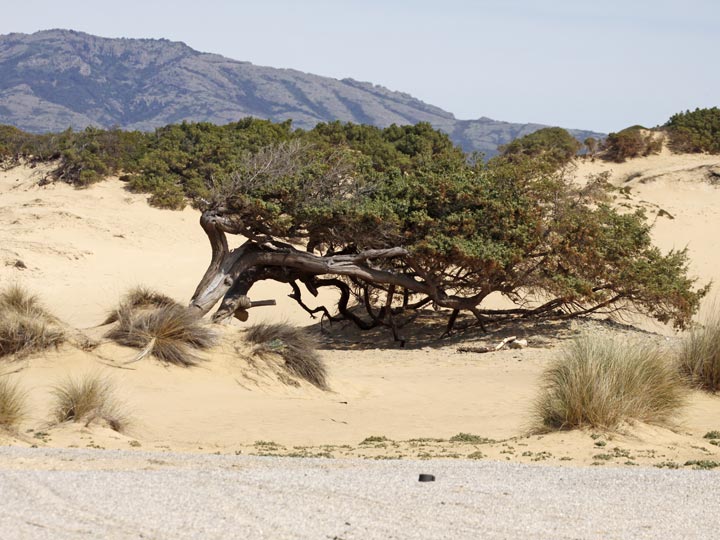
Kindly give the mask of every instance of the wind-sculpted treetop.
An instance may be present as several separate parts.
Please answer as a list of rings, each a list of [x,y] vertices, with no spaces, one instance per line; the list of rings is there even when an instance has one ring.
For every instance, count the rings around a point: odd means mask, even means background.
[[[584,313],[635,310],[682,328],[689,323],[708,287],[697,288],[687,274],[687,253],[683,250],[663,254],[650,243],[649,227],[642,213],[620,214],[608,204],[608,186],[599,177],[582,188],[566,180],[560,167],[577,150],[577,145],[555,129],[526,139],[516,149],[485,164],[471,160],[444,135],[425,124],[379,128],[338,123],[322,124],[308,132],[253,118],[222,126],[205,123],[182,123],[148,133],[94,130],[34,136],[9,127],[0,127],[0,152],[4,159],[56,160],[55,177],[82,187],[108,174],[121,174],[131,190],[150,193],[151,205],[181,209],[188,200],[202,211],[201,223],[211,242],[212,260],[190,303],[198,316],[206,314],[220,301],[214,320],[235,316],[246,320],[250,289],[258,280],[271,279],[291,284],[294,298],[309,311],[351,320],[364,329],[386,324],[396,332],[422,308],[430,305],[448,314],[447,332],[452,331],[459,313],[466,312],[480,324],[517,317],[569,317]],[[324,286],[339,290],[338,308],[309,308],[302,297],[300,283],[314,295]],[[492,293],[501,293],[518,303],[516,308],[501,311],[487,309],[482,302]],[[238,249],[229,250],[226,234],[240,234],[248,240]],[[556,136],[566,143],[555,151],[551,143]]]
[[[411,174],[396,168],[378,173],[369,157],[342,145],[329,151],[296,141],[270,147],[246,158],[235,174],[216,184],[200,218],[212,246],[212,261],[190,304],[204,314],[220,301],[215,321],[235,315],[244,320],[252,304],[247,295],[255,281],[271,279],[292,284],[294,298],[306,309],[335,317],[327,308],[308,309],[301,296],[300,282],[314,295],[321,286],[339,289],[338,315],[366,328],[385,324],[395,331],[420,308],[431,304],[447,311],[449,333],[461,311],[471,312],[479,323],[517,317],[566,317],[587,313],[635,309],[681,328],[688,324],[707,288],[696,289],[687,275],[686,251],[673,251],[665,256],[651,244],[648,226],[642,213],[621,215],[609,206],[603,177],[580,188],[535,159],[498,160],[490,166],[471,165],[440,157],[414,169]],[[518,302],[518,308],[502,311],[484,309],[481,302],[496,291]],[[230,251],[225,234],[241,234],[249,239],[241,247]],[[353,302],[364,308],[364,314],[352,309]]]

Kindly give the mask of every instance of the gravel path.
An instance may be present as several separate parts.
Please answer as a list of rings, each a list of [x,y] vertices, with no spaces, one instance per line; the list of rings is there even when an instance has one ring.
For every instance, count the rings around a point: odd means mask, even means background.
[[[624,538],[714,538],[720,529],[720,472],[664,470],[641,468],[564,468],[481,461],[374,461],[172,454],[118,451],[38,449],[0,447],[0,535],[1,539],[130,538],[175,539],[367,539]],[[418,483],[418,473],[435,474],[436,482]]]

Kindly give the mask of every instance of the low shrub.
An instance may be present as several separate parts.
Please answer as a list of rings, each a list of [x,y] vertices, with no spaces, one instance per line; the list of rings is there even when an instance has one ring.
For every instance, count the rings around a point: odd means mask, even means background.
[[[322,359],[315,349],[313,341],[306,331],[284,323],[271,324],[267,323],[260,323],[248,327],[245,334],[246,340],[256,345],[251,353],[255,356],[277,355],[283,359],[283,367],[288,373],[324,390],[328,389],[326,368]]]
[[[720,392],[720,312],[716,311],[702,326],[691,330],[683,341],[679,356],[679,366],[681,373],[687,377],[691,384],[699,388],[712,392]]]
[[[0,429],[12,429],[25,417],[26,405],[26,395],[17,384],[13,383],[6,379],[0,379]]]
[[[52,346],[57,346],[65,341],[66,335],[57,318],[47,311],[36,296],[30,294],[19,286],[10,286],[0,292],[0,357],[14,355],[22,356],[46,349]]]
[[[604,141],[603,146],[604,152],[603,157],[608,160],[620,163],[632,158],[642,156],[646,156],[659,153],[662,148],[662,139],[653,132],[640,126],[633,126],[616,133],[610,133]]]
[[[68,422],[86,422],[86,425],[98,420],[106,422],[109,427],[118,432],[122,431],[127,427],[128,419],[115,397],[114,387],[110,381],[97,375],[91,374],[77,379],[69,378],[57,386],[53,390],[55,401],[53,412],[54,419],[59,423]]]
[[[664,352],[651,344],[628,343],[624,340],[586,336],[573,341],[543,375],[543,388],[535,404],[535,411],[543,430],[553,430],[592,427],[604,429],[616,429],[621,422],[636,420],[648,423],[661,424],[668,423],[685,401],[687,390],[682,378]]]

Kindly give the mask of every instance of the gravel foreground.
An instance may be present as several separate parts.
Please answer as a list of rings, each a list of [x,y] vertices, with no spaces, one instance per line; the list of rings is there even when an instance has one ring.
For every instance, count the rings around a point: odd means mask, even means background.
[[[139,538],[160,539],[350,539],[643,538],[716,538],[720,525],[720,473],[710,471],[666,470],[642,468],[566,468],[485,461],[377,461],[231,456],[119,451],[2,447],[0,453],[0,538],[9,539]],[[418,482],[420,473],[434,474],[436,482]]]

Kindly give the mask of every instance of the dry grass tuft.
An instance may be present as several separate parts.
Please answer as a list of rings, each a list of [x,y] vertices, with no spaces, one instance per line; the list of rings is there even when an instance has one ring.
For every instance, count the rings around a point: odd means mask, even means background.
[[[720,311],[716,310],[702,327],[691,330],[684,340],[679,355],[679,369],[694,386],[712,392],[720,392]]]
[[[25,417],[26,407],[26,394],[21,390],[17,384],[12,383],[6,379],[0,379],[0,429],[4,429],[8,430],[13,428]]]
[[[0,292],[0,357],[14,354],[20,356],[43,350],[53,346],[57,346],[66,340],[66,335],[58,320],[45,309],[37,297],[29,293],[19,286],[10,286]]]
[[[616,429],[622,422],[635,420],[655,424],[666,424],[684,403],[687,395],[687,390],[683,380],[666,354],[653,345],[586,336],[572,341],[559,359],[545,371],[543,389],[535,404],[535,412],[544,430],[572,429],[582,427],[591,427],[603,429]]]
[[[177,304],[166,305],[152,309],[138,308],[130,304],[123,304],[117,311],[118,317],[117,326],[109,331],[106,336],[119,344],[142,349],[135,362],[150,354],[165,362],[183,366],[193,366],[201,360],[194,352],[198,350],[210,348],[218,342],[217,334],[186,308]]]
[[[120,310],[124,307],[132,309],[147,309],[163,307],[171,305],[180,305],[175,300],[164,294],[143,286],[138,286],[133,288],[122,297],[119,308],[111,311],[101,325],[106,325],[118,321],[120,314]]]
[[[274,324],[260,323],[247,328],[245,336],[246,340],[256,345],[251,354],[259,356],[278,355],[284,360],[283,368],[290,374],[306,381],[323,390],[328,390],[326,368],[322,359],[315,349],[314,343],[310,336],[303,330],[285,323]]]
[[[127,426],[128,418],[114,396],[114,388],[110,380],[92,374],[78,379],[69,378],[53,389],[55,404],[53,411],[54,418],[58,423],[69,422],[85,422],[86,426],[95,421],[104,421],[112,429],[121,433]]]

